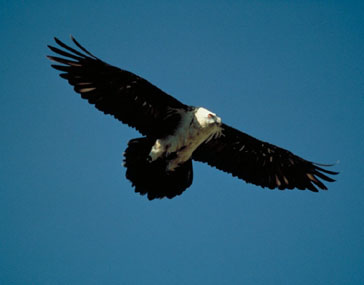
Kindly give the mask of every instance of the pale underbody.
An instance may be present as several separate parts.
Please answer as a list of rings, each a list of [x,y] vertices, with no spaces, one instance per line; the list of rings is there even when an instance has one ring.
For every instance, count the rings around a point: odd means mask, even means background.
[[[201,143],[212,138],[213,137],[221,135],[221,119],[211,112],[204,108],[197,108],[196,110],[182,113],[182,119],[175,133],[164,138],[157,139],[149,154],[152,162],[159,158],[168,157],[169,154],[175,154],[173,159],[169,160],[166,169],[168,171],[173,171],[180,165],[190,159],[193,153]]]

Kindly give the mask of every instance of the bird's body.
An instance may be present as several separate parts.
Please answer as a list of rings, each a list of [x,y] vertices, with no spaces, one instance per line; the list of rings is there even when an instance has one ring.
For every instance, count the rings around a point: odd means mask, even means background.
[[[66,45],[57,39],[55,40],[62,49],[50,46],[51,50],[64,57],[49,56],[50,59],[63,65],[51,65],[56,69],[62,71],[61,77],[66,79],[81,96],[106,114],[110,114],[122,122],[137,129],[144,137],[130,140],[124,155],[124,164],[127,169],[126,176],[132,183],[136,192],[147,194],[149,199],[168,197],[172,198],[180,194],[192,184],[193,177],[192,160],[204,162],[246,181],[263,187],[285,189],[308,189],[317,193],[317,188],[327,189],[320,179],[331,182],[335,181],[323,173],[334,175],[338,173],[323,168],[318,164],[303,159],[282,148],[258,140],[223,123],[216,114],[202,107],[187,106],[137,75],[110,65],[102,61],[90,53],[72,38],[73,42],[80,48],[81,52]]]
[[[163,138],[157,138],[149,154],[151,161],[155,161],[156,159],[170,156],[174,153],[174,158],[169,161],[165,171],[173,171],[181,164],[191,159],[193,153],[200,144],[212,137],[220,135],[221,127],[221,119],[213,113],[202,107],[198,107],[186,112],[182,111],[180,122],[175,132]]]

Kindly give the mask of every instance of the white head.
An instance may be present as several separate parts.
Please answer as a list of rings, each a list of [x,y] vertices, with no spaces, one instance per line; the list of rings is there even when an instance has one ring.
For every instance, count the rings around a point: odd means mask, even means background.
[[[211,127],[215,126],[218,127],[221,125],[221,118],[219,117],[214,113],[202,107],[201,107],[197,109],[195,113],[195,118],[202,128]]]

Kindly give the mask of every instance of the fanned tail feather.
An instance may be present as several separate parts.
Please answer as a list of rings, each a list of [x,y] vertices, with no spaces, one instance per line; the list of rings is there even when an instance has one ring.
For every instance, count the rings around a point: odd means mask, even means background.
[[[128,146],[124,154],[124,166],[127,168],[126,173],[126,178],[132,182],[132,184],[135,188],[135,192],[145,195],[145,193],[150,201],[156,198],[172,198],[179,195],[189,187],[192,183],[193,176],[192,163],[191,159],[186,162],[173,171],[166,171],[167,161],[166,159],[158,159],[155,161],[151,162],[149,158],[149,153],[154,143],[155,142],[147,138],[138,138],[129,141]]]

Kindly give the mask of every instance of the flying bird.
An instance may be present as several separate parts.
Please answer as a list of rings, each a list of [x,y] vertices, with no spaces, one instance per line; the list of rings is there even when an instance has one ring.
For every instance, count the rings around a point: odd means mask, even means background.
[[[138,130],[143,136],[130,140],[124,154],[124,165],[126,169],[126,177],[135,188],[135,192],[145,195],[151,200],[157,198],[172,198],[181,194],[193,183],[193,160],[202,162],[255,185],[272,189],[296,189],[318,192],[318,189],[328,190],[322,181],[335,182],[329,175],[336,175],[337,172],[327,170],[324,165],[305,160],[289,151],[269,143],[261,141],[222,122],[220,117],[205,108],[186,105],[163,91],[146,80],[130,72],[108,64],[95,56],[83,47],[71,36],[72,41],[77,46],[73,48],[54,38],[59,47],[47,46],[58,56],[48,56],[49,59],[57,63],[50,66],[61,72],[60,76],[68,81],[80,95],[99,110]]]

